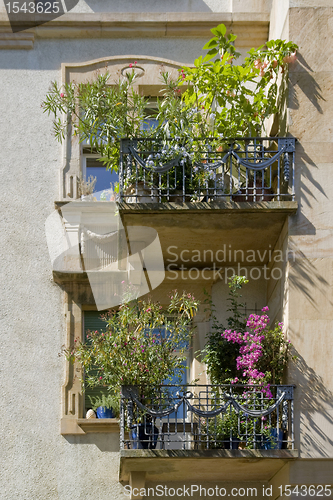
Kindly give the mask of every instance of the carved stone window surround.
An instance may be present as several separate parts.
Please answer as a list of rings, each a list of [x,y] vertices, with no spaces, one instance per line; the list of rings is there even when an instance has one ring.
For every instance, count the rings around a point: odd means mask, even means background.
[[[157,96],[162,87],[161,75],[160,74],[161,70],[166,71],[175,79],[178,75],[178,69],[182,67],[182,63],[162,58],[156,58],[147,56],[129,55],[124,56],[114,56],[81,63],[71,64],[63,63],[61,72],[63,84],[72,82],[81,83],[91,81],[96,78],[96,73],[102,73],[109,72],[114,82],[117,82],[130,63],[137,61],[137,66],[143,69],[141,76],[138,77],[137,83],[134,87],[141,95],[148,95]],[[62,166],[60,172],[60,200],[65,200],[70,201],[78,198],[78,194],[77,184],[82,172],[82,145],[77,136],[73,137],[69,132],[63,144],[63,155]]]

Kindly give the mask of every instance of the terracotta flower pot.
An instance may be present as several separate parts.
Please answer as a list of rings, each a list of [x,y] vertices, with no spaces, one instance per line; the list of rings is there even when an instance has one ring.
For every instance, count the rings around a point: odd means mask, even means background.
[[[249,185],[248,188],[241,188],[236,194],[232,196],[232,201],[239,202],[251,202],[272,201],[273,197],[273,192],[270,188],[266,187],[257,187],[254,195],[253,185]]]
[[[125,196],[124,201],[128,203],[158,203],[158,191],[156,187],[151,188],[147,186],[148,185],[141,181],[136,184],[131,184],[133,185],[128,186],[124,193]]]

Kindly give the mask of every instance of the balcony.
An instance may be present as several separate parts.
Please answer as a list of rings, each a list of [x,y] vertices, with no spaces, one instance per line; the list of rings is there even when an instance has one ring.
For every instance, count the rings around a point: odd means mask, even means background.
[[[295,198],[295,138],[249,138],[220,142],[193,143],[188,157],[183,158],[184,152],[174,153],[174,159],[162,162],[163,150],[157,142],[143,139],[122,141],[120,160],[120,211],[124,226],[146,226],[155,228],[158,232],[165,262],[168,258],[167,247],[175,244],[181,249],[194,249],[201,255],[208,250],[215,256],[221,249],[221,242],[226,243],[230,248],[240,250],[240,255],[250,249],[255,251],[256,256],[264,254],[277,240],[288,217],[297,211],[297,202]],[[230,259],[226,254],[225,265],[238,265],[239,261]],[[207,260],[202,266],[213,266],[213,260]],[[265,260],[258,259],[253,265],[266,264]],[[173,265],[179,268],[184,263],[179,260]],[[188,269],[196,263],[188,261]]]
[[[120,480],[124,483],[131,480],[131,474],[141,472],[146,481],[168,481],[171,469],[174,480],[216,481],[231,480],[267,481],[287,462],[296,458],[299,453],[295,450],[293,397],[294,385],[270,386],[271,395],[258,386],[234,385],[213,386],[207,385],[177,386],[167,385],[154,389],[145,388],[144,395],[139,395],[138,389],[133,387],[124,387],[122,393],[120,424],[121,459]]]
[[[120,151],[120,202],[131,203],[167,203],[234,202],[241,203],[276,202],[295,201],[295,138],[274,138],[248,138],[197,140],[185,145],[162,143],[153,139],[122,139]]]
[[[152,229],[158,234],[165,266],[172,261],[172,270],[199,268],[211,269],[214,265],[214,256],[224,254],[223,266],[243,265],[244,261],[241,256],[250,249],[254,256],[250,263],[254,266],[267,264],[269,253],[266,249],[273,248],[278,239],[287,218],[297,211],[295,196],[295,138],[248,138],[218,141],[192,142],[191,147],[179,146],[179,152],[167,145],[148,139],[122,139],[121,144],[119,175],[119,214],[122,221],[116,222],[114,202],[88,200],[57,204],[67,233],[61,237],[70,243],[71,249],[59,257],[54,279],[61,283],[77,279],[81,280],[87,270],[113,270],[117,262],[124,262],[127,252],[120,254],[121,241],[127,241],[130,230],[134,243],[132,247],[143,247],[147,244],[143,235]],[[192,250],[206,258],[196,262],[191,255]],[[175,245],[186,252],[186,261],[180,257],[181,252],[175,251]],[[177,253],[177,260],[170,260],[170,247]],[[121,272],[126,275],[127,269],[123,265]]]

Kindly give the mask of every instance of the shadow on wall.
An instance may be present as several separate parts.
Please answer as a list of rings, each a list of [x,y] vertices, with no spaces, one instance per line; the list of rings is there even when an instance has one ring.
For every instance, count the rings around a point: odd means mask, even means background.
[[[304,149],[301,143],[296,143],[295,180],[296,194],[299,193],[297,197],[301,202],[301,204],[305,204],[309,207],[312,207],[312,203],[317,200],[316,193],[321,193],[327,200],[328,197],[323,186],[314,178],[313,171],[314,169],[318,170],[318,166]],[[308,186],[311,185],[311,188]],[[299,219],[298,224],[299,226]]]
[[[85,2],[93,12],[111,12],[115,13],[124,12],[164,12],[211,12],[212,10],[207,4],[205,0],[168,0],[168,2],[159,0],[155,1],[133,0],[114,0],[108,4],[99,0],[85,0]]]
[[[295,382],[296,388],[294,395],[295,397],[295,428],[296,446],[304,456],[310,456],[332,457],[333,443],[333,393],[328,389],[320,376],[311,368],[307,364],[304,359],[298,352],[294,352],[298,358],[295,362],[292,368],[289,379],[289,383]],[[317,418],[320,414],[320,426]]]
[[[322,304],[319,304],[313,296],[313,290],[315,289],[319,291],[323,298],[327,301],[330,294],[330,284],[316,268],[314,264],[309,259],[298,247],[296,244],[291,241],[289,243],[288,253],[289,263],[291,267],[288,279],[290,288],[300,291],[312,306],[318,310],[322,308]],[[330,304],[333,308],[333,303],[331,300]],[[314,254],[313,259],[316,258]]]
[[[75,445],[95,445],[100,451],[105,452],[120,452],[120,442],[119,433],[111,433],[107,434],[103,433],[90,433],[85,435],[65,436],[62,437],[70,444]]]
[[[295,89],[296,85],[301,89],[315,107],[320,114],[323,114],[323,111],[319,102],[325,100],[321,93],[321,87],[311,74],[313,71],[309,65],[308,65],[300,52],[297,52],[297,64],[301,64],[302,70],[297,69],[297,65],[295,68],[295,71],[290,73],[290,78],[289,107],[294,110],[297,110],[299,107],[299,103]]]
[[[321,87],[312,75],[313,71],[306,62],[301,53],[297,53],[297,58],[296,67],[289,73],[289,101],[288,105],[291,110],[298,110],[300,106],[297,94],[297,86],[301,90],[308,99],[310,104],[315,107],[319,114],[324,114],[320,102],[325,100],[322,94]],[[304,149],[300,142],[296,144],[296,175],[295,182],[296,190],[299,194],[298,199],[300,199],[302,204],[304,203],[309,207],[313,206],[311,202],[316,201],[316,197],[315,193],[318,192],[328,198],[322,185],[317,182],[312,173],[314,169],[319,169],[316,164]],[[308,181],[305,184],[304,180]],[[299,64],[301,68],[297,67]]]

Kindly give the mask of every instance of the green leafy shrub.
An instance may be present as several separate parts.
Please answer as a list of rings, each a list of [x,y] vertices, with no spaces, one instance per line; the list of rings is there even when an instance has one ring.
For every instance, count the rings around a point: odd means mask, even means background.
[[[64,351],[65,356],[73,362],[78,362],[85,371],[85,384],[90,387],[103,387],[112,394],[119,394],[121,385],[134,385],[139,387],[142,393],[145,386],[148,390],[177,377],[179,382],[185,369],[184,362],[193,332],[192,319],[198,307],[198,303],[192,295],[187,293],[179,294],[176,290],[171,297],[169,306],[164,310],[158,302],[136,300],[122,304],[117,311],[110,311],[105,318],[108,326],[104,332],[94,331],[90,332],[86,343],[79,342]]]

